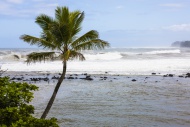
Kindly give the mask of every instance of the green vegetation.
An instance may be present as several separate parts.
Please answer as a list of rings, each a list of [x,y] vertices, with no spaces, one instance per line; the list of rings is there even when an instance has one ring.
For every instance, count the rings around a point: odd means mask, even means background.
[[[39,119],[32,116],[32,115],[34,112],[34,107],[31,105],[29,105],[33,97],[33,93],[30,91],[34,91],[38,89],[39,88],[34,85],[31,85],[26,83],[12,82],[10,82],[8,77],[0,77],[0,127],[46,127],[58,127],[57,123],[56,125],[56,120],[55,118],[49,119],[51,120]]]
[[[40,37],[36,37],[29,35],[23,35],[19,38],[26,42],[32,45],[37,45],[46,49],[51,50],[53,50],[50,52],[43,52],[37,53],[37,52],[29,54],[27,60],[28,63],[40,61],[44,61],[48,59],[52,60],[55,56],[55,52],[54,51],[59,51],[60,55],[59,56],[63,63],[63,67],[61,76],[59,79],[57,84],[44,112],[41,117],[42,118],[46,118],[47,115],[52,105],[62,82],[65,77],[67,66],[67,61],[75,58],[81,60],[85,60],[85,58],[81,52],[83,50],[104,49],[104,48],[109,46],[109,43],[100,39],[99,38],[98,32],[94,30],[89,31],[83,35],[79,37],[77,36],[81,30],[82,29],[81,25],[84,18],[84,12],[78,11],[79,10],[71,12],[70,12],[68,8],[66,7],[58,7],[55,11],[55,18],[53,18],[44,14],[40,15],[37,17],[35,22],[41,27],[42,31]]]

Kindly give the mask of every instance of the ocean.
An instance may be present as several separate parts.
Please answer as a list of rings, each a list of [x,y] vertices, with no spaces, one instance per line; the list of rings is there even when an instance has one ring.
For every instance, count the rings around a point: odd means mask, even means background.
[[[184,73],[189,72],[190,68],[190,49],[170,48],[112,48],[103,50],[87,51],[82,52],[87,60],[83,61],[74,60],[68,62],[68,66],[67,73],[70,74],[75,73],[79,74],[84,72],[94,74],[102,74],[109,71],[109,74],[132,75],[148,75],[152,73],[157,73],[164,74],[169,73],[180,74]],[[26,55],[32,52],[38,52],[45,51],[42,49],[0,49],[0,65],[2,69],[12,71],[31,71],[54,72],[60,72],[62,69],[62,61],[51,61],[32,64],[28,65],[25,61],[26,61]]]
[[[48,115],[48,118],[55,117],[58,119],[58,124],[62,127],[190,127],[190,79],[187,74],[190,72],[190,49],[170,48],[113,48],[97,51],[82,51],[87,60],[83,61],[74,60],[68,62],[68,66],[66,78],[63,82],[59,90],[53,105]],[[42,49],[0,49],[0,65],[2,70],[8,70],[2,75],[14,78],[18,78],[29,83],[35,84],[39,87],[39,91],[34,92],[34,98],[31,104],[35,106],[35,116],[39,118],[45,108],[57,82],[57,80],[52,77],[58,77],[62,69],[62,62],[58,60],[38,63],[26,64],[26,55],[34,51],[46,51]],[[45,78],[50,79],[47,81],[32,81],[31,78]],[[80,79],[85,77],[84,73],[94,79],[90,81],[82,79]],[[171,76],[163,77],[167,74],[171,74]]]

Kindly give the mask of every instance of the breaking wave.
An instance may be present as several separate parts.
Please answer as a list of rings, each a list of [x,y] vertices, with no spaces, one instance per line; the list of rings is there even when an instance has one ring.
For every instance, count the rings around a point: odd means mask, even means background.
[[[122,58],[122,55],[118,52],[108,52],[106,53],[89,54],[84,54],[84,55],[87,61],[88,60],[111,60],[118,59]]]
[[[159,50],[147,52],[143,53],[145,54],[172,54],[181,53],[180,49],[176,49],[172,50]]]

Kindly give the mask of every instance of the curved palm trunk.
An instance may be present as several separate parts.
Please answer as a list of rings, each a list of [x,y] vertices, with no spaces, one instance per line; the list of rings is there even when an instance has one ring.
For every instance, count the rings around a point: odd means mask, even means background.
[[[46,107],[46,108],[43,113],[41,117],[41,119],[45,119],[50,110],[52,106],[58,91],[61,84],[65,77],[66,71],[67,64],[66,66],[67,62],[65,60],[63,63],[63,69],[61,77],[59,79],[57,84],[51,97]]]

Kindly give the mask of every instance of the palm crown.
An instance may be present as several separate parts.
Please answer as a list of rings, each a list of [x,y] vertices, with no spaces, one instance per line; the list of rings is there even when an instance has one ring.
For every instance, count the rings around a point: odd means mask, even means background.
[[[69,12],[69,9],[66,7],[58,7],[55,11],[55,19],[44,14],[42,14],[37,17],[35,22],[41,27],[42,31],[40,37],[36,37],[28,35],[22,35],[20,38],[26,42],[32,45],[37,45],[46,49],[57,50],[61,52],[60,57],[63,61],[66,60],[66,61],[70,59],[77,58],[80,60],[84,60],[86,58],[80,52],[80,51],[85,50],[98,49],[102,49],[110,44],[100,39],[99,38],[98,32],[94,30],[89,31],[83,35],[77,38],[77,34],[81,31],[81,24],[84,18],[84,12],[77,11]],[[38,53],[34,52],[34,53],[29,54],[27,60],[28,63],[33,62],[45,60],[48,58],[53,58],[55,53],[56,52],[44,52]]]

